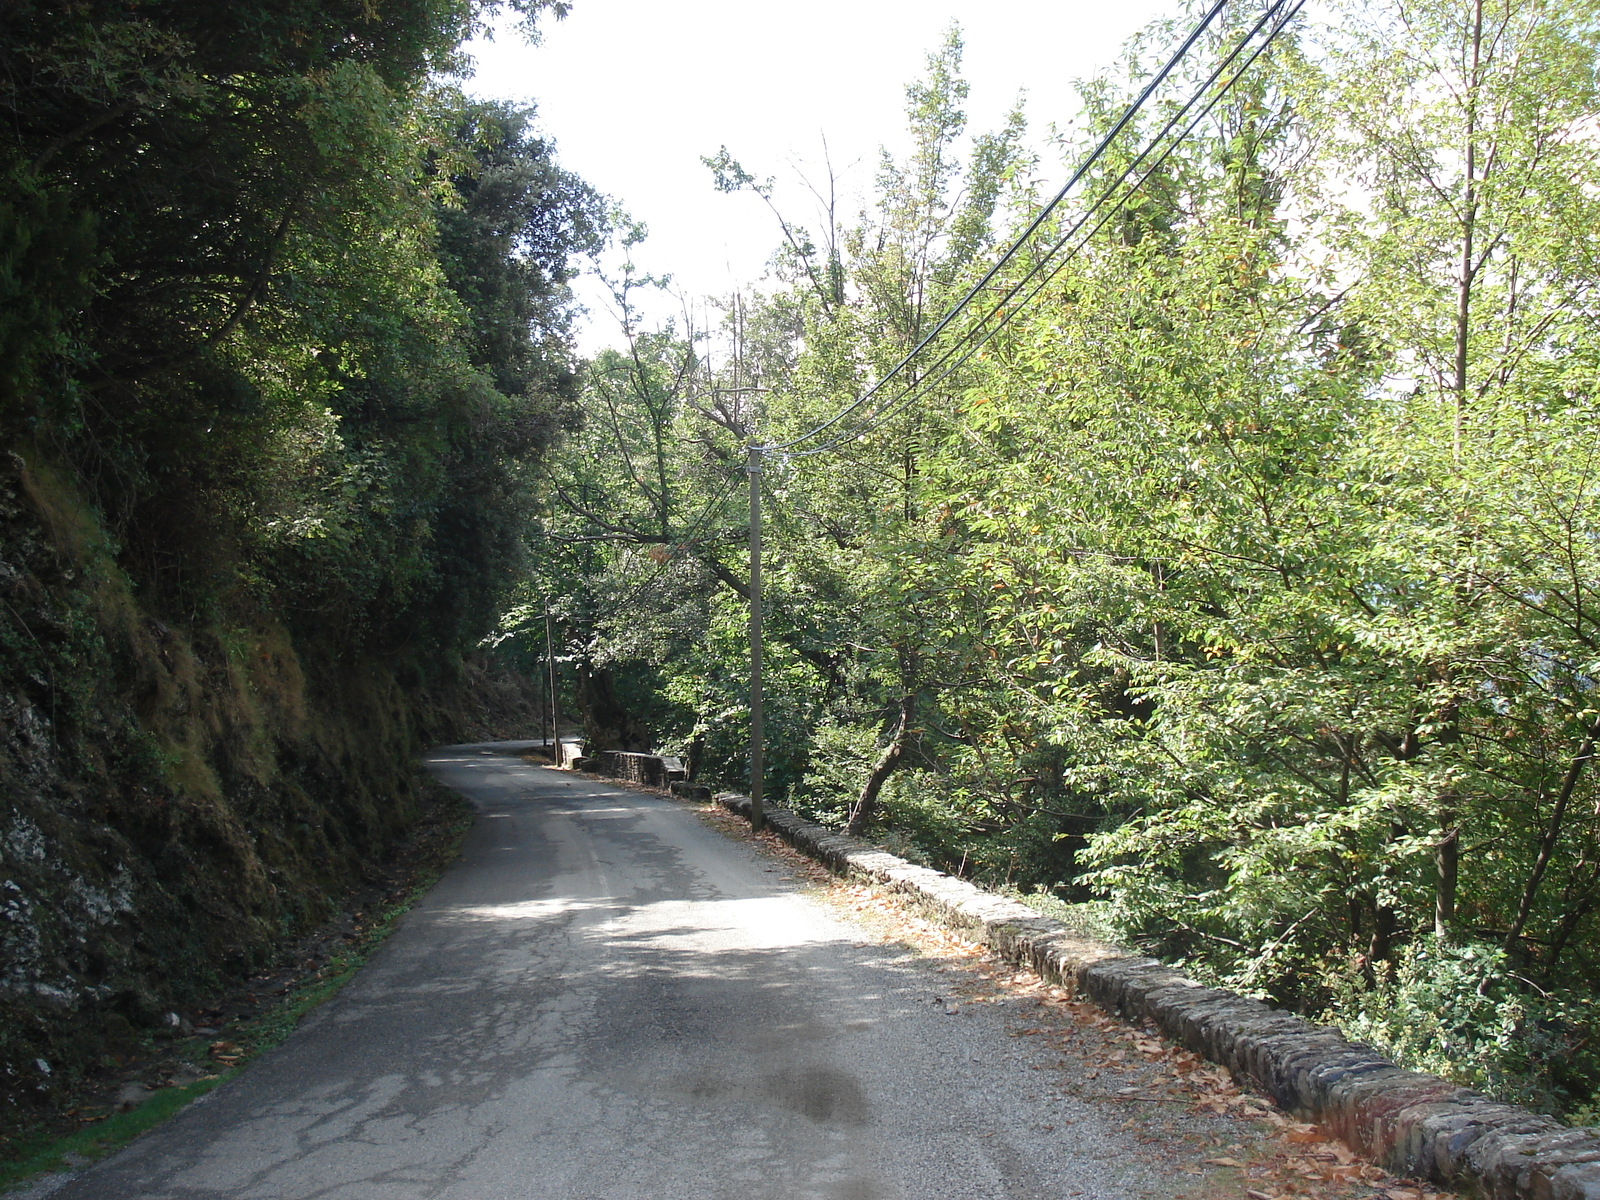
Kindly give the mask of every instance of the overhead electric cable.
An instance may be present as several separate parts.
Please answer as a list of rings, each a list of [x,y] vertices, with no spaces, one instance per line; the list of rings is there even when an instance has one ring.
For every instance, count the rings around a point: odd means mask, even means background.
[[[1069,240],[1075,237],[1122,183],[1231,64],[1288,0],[1278,0],[1158,134],[1071,228],[997,304],[978,324],[963,335],[967,340],[998,314],[1002,314],[999,323],[971,342],[963,352],[960,340],[929,365],[929,373],[870,417],[865,424],[818,447],[796,452],[790,457],[805,457],[822,453],[872,433],[909,404],[943,381],[1006,325],[1014,315],[1032,301],[1078,251],[1098,233],[1113,213],[1104,214],[1070,253],[1051,266],[1051,260]],[[1305,0],[1300,0],[1230,79],[1168,145],[1130,191],[1144,185],[1191,132],[1303,8]],[[1050,273],[1016,305],[1009,307],[1016,294],[1048,266]],[[935,376],[930,373],[959,352],[959,357],[950,367]]]
[[[886,375],[842,410],[799,437],[775,445],[748,444],[750,584],[750,802],[752,826],[758,829],[763,825],[762,636],[760,479],[763,455],[788,450],[825,432],[865,405],[956,319],[1024,246],[1072,188],[1084,176],[1221,11],[1227,0],[1218,0],[1202,22],[1133,103],[1070,180],[978,282]],[[975,353],[1042,291],[1113,214],[1108,211],[1081,242],[1055,263],[1020,305],[1005,307],[1070,242],[1160,142],[1288,0],[1276,0],[1253,29],[1157,135],[1060,240],[1007,293],[979,327],[1001,313],[1000,320],[984,333],[970,329],[933,364],[951,363],[934,382],[941,382]],[[1227,83],[1211,97],[1180,136],[1169,141],[1165,150],[1135,186],[1142,186],[1299,12],[1306,0],[1300,0]],[[896,412],[926,395],[931,385],[926,373],[870,418],[865,427],[833,437],[823,445],[795,453],[795,458],[821,453],[871,433]],[[952,363],[951,356],[963,342],[967,347]]]
[[[628,607],[658,580],[672,562],[677,551],[693,542],[700,529],[713,514],[721,509],[739,481],[740,475],[736,473],[729,476],[721,489],[701,511],[699,515],[676,545],[657,566],[655,571],[638,584],[633,590],[597,617],[596,621],[608,620]]]
[[[1104,225],[1110,214],[1102,217],[1076,247],[1052,266],[1052,260],[1116,193],[1123,184],[1226,71],[1288,0],[1276,0],[1257,22],[1148,143],[1045,254],[1041,256],[1023,277],[1011,285],[991,310],[961,336],[969,340],[996,316],[1004,314],[1001,324],[978,339],[980,346],[1009,320],[1009,316],[1039,293],[1035,288],[1021,304],[1008,308],[1019,292],[1048,267],[1051,279]],[[1220,91],[1216,92],[1182,132],[1168,142],[1157,159],[1130,189],[1130,195],[1144,185],[1275,38],[1275,29]],[[959,340],[928,365],[927,374],[907,391],[920,391],[930,382],[927,376],[961,350]],[[1302,0],[1278,27],[1286,26],[1303,5]],[[904,393],[883,410],[899,405]],[[797,452],[796,458],[816,451]],[[949,376],[946,371],[933,383]]]
[[[1155,137],[1070,228],[977,324],[929,365],[929,373],[870,416],[864,424],[814,447],[787,455],[796,459],[824,453],[870,434],[942,382],[1009,323],[1013,317],[1035,299],[1116,212],[1106,212],[1071,250],[1052,265],[1052,260],[1067,243],[1073,240],[1142,162],[1213,85],[1288,1],[1277,0]],[[1145,184],[1304,7],[1305,0],[1298,0],[1220,89],[1216,91],[1175,138],[1171,139],[1129,192]],[[1010,302],[1048,266],[1048,274],[1015,305]],[[1000,320],[990,329],[982,328],[998,315]],[[946,369],[932,373],[948,362]]]
[[[1127,108],[1063,186],[992,266],[945,314],[926,335],[875,383],[847,406],[810,430],[786,442],[756,447],[761,452],[786,450],[820,434],[857,410],[894,379],[960,315],[1015,255],[1023,249],[1031,237],[1094,165],[1137,114],[1158,87],[1179,64],[1225,7],[1229,0],[1216,0],[1203,19]]]

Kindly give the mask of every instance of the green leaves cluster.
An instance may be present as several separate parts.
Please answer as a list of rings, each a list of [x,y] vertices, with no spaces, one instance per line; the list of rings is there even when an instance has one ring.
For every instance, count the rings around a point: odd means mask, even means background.
[[[437,646],[468,646],[491,626],[526,530],[525,474],[569,418],[578,383],[569,344],[569,259],[597,247],[605,221],[597,197],[558,166],[527,111],[469,101],[441,79],[460,66],[457,46],[493,9],[456,0],[213,5],[155,3],[43,5],[23,0],[0,15],[1,170],[8,184],[0,219],[0,418],[13,445],[71,466],[117,536],[122,560],[157,605],[175,616],[263,604],[348,647],[411,643],[419,626]],[[531,21],[545,4],[511,5]]]
[[[1420,979],[1421,964],[1475,946],[1501,1002],[1487,1024],[1552,1031],[1565,1049],[1545,1067],[1509,1058],[1485,1070],[1558,1110],[1587,1101],[1585,995],[1595,979],[1596,862],[1594,748],[1595,406],[1584,250],[1569,239],[1592,224],[1597,167],[1583,131],[1595,110],[1593,17],[1532,4],[1483,9],[1409,4],[1366,13],[1369,23],[1314,53],[1288,55],[1173,167],[1155,237],[1117,237],[1092,247],[989,357],[989,377],[969,394],[969,429],[987,455],[953,454],[944,479],[979,569],[997,578],[989,627],[1061,649],[1051,661],[1014,656],[1014,676],[1068,756],[1064,780],[1107,813],[1074,877],[1111,899],[1123,929],[1231,984],[1314,1010],[1342,995],[1348,1011],[1377,1011]]]

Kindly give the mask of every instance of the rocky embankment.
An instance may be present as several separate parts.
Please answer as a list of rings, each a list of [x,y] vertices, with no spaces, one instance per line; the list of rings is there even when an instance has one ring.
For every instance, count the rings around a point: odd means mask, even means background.
[[[50,1107],[81,1073],[125,1059],[184,1002],[269,964],[282,946],[329,916],[346,893],[377,873],[418,812],[414,758],[428,742],[493,733],[497,714],[516,720],[517,687],[485,678],[459,662],[435,664],[321,644],[262,605],[236,600],[203,622],[176,623],[154,610],[117,562],[110,539],[72,487],[47,469],[12,454],[0,463],[0,654],[7,686],[0,693],[0,1113]]]

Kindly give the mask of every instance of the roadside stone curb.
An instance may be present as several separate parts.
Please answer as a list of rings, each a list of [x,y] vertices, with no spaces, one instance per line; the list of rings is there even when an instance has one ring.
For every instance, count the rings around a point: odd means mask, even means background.
[[[1175,1041],[1268,1095],[1281,1107],[1333,1131],[1361,1155],[1395,1173],[1435,1181],[1497,1200],[1600,1200],[1600,1129],[1570,1129],[1552,1118],[1498,1102],[1434,1076],[1397,1067],[1370,1048],[1348,1042],[1336,1029],[1320,1027],[1254,999],[1199,984],[1160,962],[1081,935],[1021,904],[935,870],[913,864],[862,841],[805,821],[785,809],[766,808],[766,823],[787,842],[840,874],[864,878],[908,898],[930,915],[1122,1018],[1149,1022]],[[749,797],[722,792],[714,801],[749,819]]]

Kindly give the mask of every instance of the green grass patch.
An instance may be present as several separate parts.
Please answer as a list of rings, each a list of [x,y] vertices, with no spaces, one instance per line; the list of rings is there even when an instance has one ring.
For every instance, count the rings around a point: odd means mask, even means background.
[[[16,1146],[17,1159],[0,1165],[0,1188],[10,1188],[40,1174],[83,1165],[109,1154],[167,1118],[237,1073],[238,1067],[186,1085],[162,1089],[136,1108],[109,1116],[66,1136],[44,1137]]]

